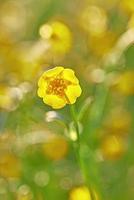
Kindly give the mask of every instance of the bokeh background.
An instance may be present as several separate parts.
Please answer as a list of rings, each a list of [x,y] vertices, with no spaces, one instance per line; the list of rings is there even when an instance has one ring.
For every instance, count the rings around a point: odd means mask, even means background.
[[[70,113],[69,106],[57,111],[53,110],[42,102],[37,96],[37,85],[38,79],[43,71],[59,65],[72,68],[79,79],[83,91],[81,96],[76,103],[77,112],[80,120],[79,124],[81,132],[81,144],[83,144],[83,156],[85,160],[87,171],[89,171],[89,180],[94,187],[96,195],[96,200],[134,200],[134,194],[134,93],[134,0],[70,0],[66,1],[62,0],[0,0],[0,200],[89,200],[91,199],[78,164],[73,146],[73,144],[76,140],[76,134],[74,130]],[[91,152],[86,151],[87,146],[90,148]]]

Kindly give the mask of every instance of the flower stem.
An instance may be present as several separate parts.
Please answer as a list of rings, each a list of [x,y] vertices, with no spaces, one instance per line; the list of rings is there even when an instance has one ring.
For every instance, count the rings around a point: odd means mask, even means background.
[[[71,114],[74,122],[74,124],[76,131],[77,137],[77,141],[78,151],[80,148],[80,134],[78,122],[76,114],[75,107],[76,106],[72,105],[70,106],[71,110]]]
[[[75,109],[75,106],[73,105],[71,105],[70,108],[72,118],[74,122],[76,132],[77,136],[76,144],[78,144],[74,146],[77,158],[80,168],[80,169],[82,173],[86,183],[89,189],[90,197],[91,195],[91,200],[95,200],[94,192],[93,191],[89,183],[89,179],[88,181],[87,178],[85,168],[82,163],[83,163],[81,159],[80,152],[81,148],[80,141],[80,134],[78,121]]]

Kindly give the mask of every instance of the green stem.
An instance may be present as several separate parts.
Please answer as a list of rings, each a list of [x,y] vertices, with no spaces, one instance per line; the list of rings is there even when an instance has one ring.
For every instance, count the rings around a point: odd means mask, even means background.
[[[68,129],[68,127],[66,123],[58,119],[54,119],[53,122],[55,122],[61,126],[66,129]]]
[[[76,144],[78,145],[75,145],[75,149],[79,165],[84,178],[87,185],[89,189],[90,197],[91,195],[91,200],[95,200],[94,192],[93,191],[89,183],[89,179],[88,181],[87,178],[86,174],[87,174],[85,170],[85,166],[84,168],[83,163],[80,156],[80,152],[81,148],[80,143],[80,134],[78,121],[75,109],[75,106],[73,105],[70,106],[71,115],[73,119],[76,131],[77,137]]]
[[[71,113],[74,123],[76,131],[77,137],[77,144],[79,150],[80,148],[80,134],[78,122],[76,114],[75,107],[76,106],[72,105],[70,106],[71,110]]]

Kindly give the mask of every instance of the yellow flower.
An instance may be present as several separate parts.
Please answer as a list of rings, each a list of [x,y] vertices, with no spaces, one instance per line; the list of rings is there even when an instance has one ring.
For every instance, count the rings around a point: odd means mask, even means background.
[[[134,11],[134,1],[132,0],[123,0],[122,2],[121,0],[121,5],[120,5],[123,10],[129,13],[130,13]]]
[[[69,200],[91,200],[91,196],[90,192],[88,188],[84,186],[80,186],[75,188],[70,192]],[[95,200],[99,200],[98,196],[94,190],[94,192]]]
[[[121,157],[125,151],[126,149],[125,140],[124,142],[123,138],[112,135],[107,135],[109,136],[106,136],[102,142],[101,146],[101,150],[103,157],[107,160],[116,160],[120,158],[121,158]]]
[[[60,66],[58,66],[54,68],[47,71],[43,73],[38,82],[38,87],[39,85],[38,92],[38,96],[42,98],[43,98],[44,103],[51,106],[55,109],[59,109],[63,107],[67,104],[74,104],[78,96],[79,97],[80,96],[82,91],[80,85],[79,86],[79,81],[76,77],[73,70],[71,69],[66,68],[66,69]]]
[[[39,33],[41,37],[43,40],[47,40],[49,42],[50,46],[54,52],[59,53],[66,53],[70,50],[72,42],[72,35],[70,30],[67,25],[59,21],[55,21],[45,24],[43,24],[40,28]]]
[[[12,153],[6,152],[1,155],[0,166],[0,176],[2,176],[6,178],[19,178],[21,174],[21,169],[20,162],[18,158],[19,157],[15,157],[17,156]]]
[[[43,150],[44,155],[48,158],[54,160],[59,160],[63,159],[66,155],[68,151],[68,144],[64,137],[58,136],[54,136],[56,137],[51,138],[47,143],[43,144],[42,148]]]
[[[128,71],[127,71],[121,74],[119,78],[116,86],[117,90],[124,95],[133,95],[134,93],[134,80],[133,82],[134,78],[134,70],[130,70]]]

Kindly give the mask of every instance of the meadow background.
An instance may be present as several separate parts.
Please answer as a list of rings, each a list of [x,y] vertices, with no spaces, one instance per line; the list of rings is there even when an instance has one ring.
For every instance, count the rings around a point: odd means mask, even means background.
[[[0,200],[92,200],[90,194],[91,191],[87,189],[89,184],[95,194],[94,200],[134,200],[134,96],[134,0],[66,0],[0,0]],[[77,142],[77,137],[70,111],[69,105],[59,110],[54,110],[50,107],[44,104],[41,99],[37,96],[37,84],[40,76],[44,71],[56,66],[61,66],[74,69],[76,75],[79,79],[82,90],[82,94],[75,103],[77,115],[79,121],[81,153],[80,158],[83,167],[80,167],[75,147]]]

